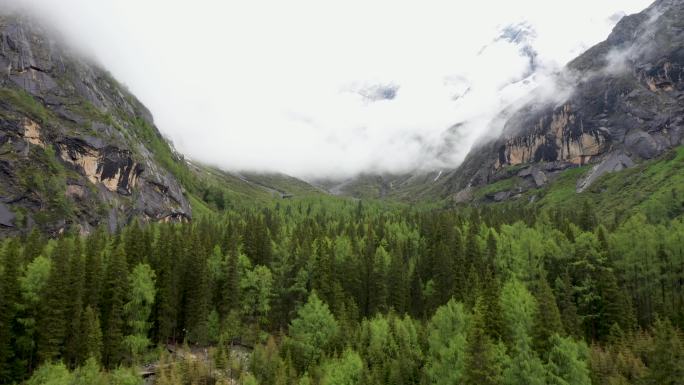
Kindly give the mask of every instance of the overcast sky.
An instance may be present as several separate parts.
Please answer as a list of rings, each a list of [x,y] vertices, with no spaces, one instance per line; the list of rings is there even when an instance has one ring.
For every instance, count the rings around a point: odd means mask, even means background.
[[[637,12],[648,6],[652,0],[397,1],[247,0],[241,1],[189,0],[21,0],[50,19],[68,37],[93,55],[150,108],[161,131],[187,156],[226,168],[285,172],[297,176],[347,176],[360,172],[401,172],[416,169],[438,169],[458,165],[478,137],[498,127],[489,123],[498,112],[590,46],[605,39],[621,15]]]

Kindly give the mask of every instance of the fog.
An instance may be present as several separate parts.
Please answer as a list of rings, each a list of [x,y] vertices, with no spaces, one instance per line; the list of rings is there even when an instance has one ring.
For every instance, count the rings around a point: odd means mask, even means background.
[[[500,124],[492,122],[501,110],[549,79],[569,61],[594,44],[604,40],[620,17],[647,7],[651,0],[579,0],[572,2],[558,0],[480,1],[331,1],[97,0],[5,0],[6,5],[20,5],[49,20],[69,41],[96,58],[149,107],[160,130],[189,158],[234,170],[281,172],[301,177],[347,177],[360,172],[402,172],[456,167],[479,137],[496,134]]]

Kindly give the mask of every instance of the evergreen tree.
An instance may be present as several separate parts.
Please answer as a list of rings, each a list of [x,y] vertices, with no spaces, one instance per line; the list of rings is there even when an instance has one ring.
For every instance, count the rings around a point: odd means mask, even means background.
[[[140,263],[136,266],[129,276],[129,286],[128,301],[123,307],[126,319],[126,323],[131,334],[125,336],[123,342],[128,349],[131,362],[138,363],[142,355],[150,344],[148,337],[150,326],[149,319],[151,314],[156,292],[155,285],[155,274],[149,265]]]
[[[69,264],[71,249],[71,244],[67,238],[61,238],[57,243],[52,253],[51,271],[46,286],[48,288],[41,304],[41,313],[38,320],[37,355],[40,362],[51,361],[61,356],[68,329],[69,314],[66,313],[70,303],[69,292]]]
[[[82,357],[81,352],[83,351],[82,340],[82,314],[84,298],[85,278],[85,268],[80,239],[75,238],[70,258],[69,281],[69,290],[68,294],[69,302],[69,306],[67,310],[68,317],[66,345],[64,354],[66,362],[73,366],[82,363],[88,357]]]
[[[548,358],[548,362],[546,366],[548,374],[548,383],[552,385],[591,385],[590,371],[587,364],[589,353],[588,347],[582,342],[576,342],[569,338],[563,338],[556,334],[551,337]]]
[[[2,270],[0,277],[0,383],[11,383],[15,374],[16,352],[17,348],[16,343],[17,329],[17,325],[15,320],[20,302],[19,279],[19,273],[21,265],[19,244],[17,240],[12,240],[7,244],[3,253],[2,263],[0,266]]]
[[[174,249],[175,237],[175,233],[172,227],[168,226],[162,226],[160,230],[158,238],[155,244],[155,264],[157,275],[157,284],[156,297],[154,303],[154,315],[155,323],[154,328],[156,340],[163,343],[175,336],[175,330],[177,325],[178,313],[178,281],[175,267],[177,262],[176,257],[177,254]]]
[[[657,319],[654,326],[655,346],[649,358],[649,373],[646,379],[646,383],[654,385],[680,385],[684,384],[684,346],[679,331],[674,328],[668,319],[665,320]]]
[[[83,357],[86,357],[86,360],[91,359],[95,360],[96,363],[100,363],[102,356],[102,349],[103,347],[101,326],[98,313],[89,306],[87,306],[83,313],[82,345],[83,349],[81,353]]]
[[[548,352],[551,344],[550,337],[556,334],[563,334],[563,327],[559,310],[556,304],[556,301],[550,286],[545,278],[540,277],[537,282],[535,288],[535,296],[538,306],[538,311],[536,312],[533,333],[533,345],[536,351],[543,355]]]
[[[111,368],[115,367],[121,363],[124,357],[123,345],[122,345],[124,329],[124,319],[123,308],[128,291],[128,275],[126,258],[123,246],[119,245],[112,253],[109,259],[103,291],[102,308],[102,316],[104,333],[103,362],[107,368]]]
[[[205,343],[208,336],[207,324],[208,316],[210,311],[209,304],[210,291],[207,271],[206,258],[204,251],[197,234],[193,231],[191,238],[185,251],[187,260],[186,265],[186,271],[184,279],[184,321],[183,325],[187,332],[186,337],[190,342]]]
[[[497,357],[494,344],[491,341],[485,330],[485,306],[482,300],[478,299],[476,303],[471,326],[469,332],[465,351],[466,355],[462,383],[466,385],[497,385],[502,383],[502,363],[500,357]]]
[[[558,300],[558,305],[564,330],[570,335],[576,337],[581,336],[579,315],[578,317],[574,296],[574,289],[567,269],[561,277],[557,278],[555,283]]]

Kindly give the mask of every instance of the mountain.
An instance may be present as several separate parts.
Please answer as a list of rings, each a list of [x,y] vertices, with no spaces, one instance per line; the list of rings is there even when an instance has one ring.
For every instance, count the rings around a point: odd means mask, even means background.
[[[520,177],[525,183],[515,191],[502,192],[498,200],[519,194],[521,190],[541,187],[553,180],[566,169],[587,165],[592,166],[577,183],[577,191],[584,191],[604,174],[632,167],[639,162],[656,158],[668,150],[681,144],[684,137],[684,3],[680,0],[660,0],[642,12],[621,19],[608,38],[569,63],[550,90],[540,88],[517,106],[512,106],[500,138],[476,146],[458,169],[450,171],[443,180],[443,193],[460,195],[459,199],[468,196],[468,190],[513,177]]]
[[[484,140],[477,144],[458,168],[430,173],[417,172],[400,175],[364,175],[341,182],[316,182],[333,193],[368,198],[385,198],[412,201],[446,199],[459,203],[473,201],[498,202],[526,196],[534,201],[545,190],[554,188],[556,179],[563,178],[563,189],[567,188],[566,172],[572,171],[575,193],[583,192],[607,174],[631,168],[647,160],[651,164],[666,156],[665,163],[677,155],[665,155],[672,149],[684,143],[684,2],[680,0],[659,0],[641,13],[623,17],[606,40],[596,45],[568,64],[552,84],[543,84],[523,99],[505,109],[495,121],[504,123],[501,135],[495,139]],[[500,38],[511,39],[522,38],[531,31],[518,26],[505,29]]]
[[[102,224],[112,230],[137,218],[146,221],[186,221],[192,218],[194,206],[200,210],[222,208],[228,203],[251,199],[262,200],[308,194],[321,194],[319,190],[302,181],[282,175],[232,174],[208,166],[190,162],[177,153],[155,126],[152,115],[141,102],[99,65],[75,52],[62,42],[57,35],[32,19],[22,16],[2,15],[0,19],[0,193],[0,232],[9,234],[36,227],[54,235],[74,226],[84,233]]]
[[[160,158],[172,156],[172,151],[155,126],[150,112],[129,92],[101,67],[73,52],[38,24],[23,16],[0,16],[0,67],[3,73],[0,79],[0,200],[0,225],[7,230],[37,225],[50,232],[58,232],[75,223],[85,232],[103,222],[113,229],[135,216],[157,221],[191,219],[192,211],[179,182],[166,168]]]

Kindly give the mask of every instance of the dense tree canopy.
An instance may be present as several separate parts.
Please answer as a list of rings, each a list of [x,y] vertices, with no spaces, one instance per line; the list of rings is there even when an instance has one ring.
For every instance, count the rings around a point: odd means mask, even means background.
[[[236,209],[188,223],[146,224],[136,222],[112,234],[99,228],[84,236],[68,233],[49,240],[33,233],[2,242],[0,274],[0,382],[42,384],[137,381],[136,376],[121,367],[157,359],[156,346],[186,346],[194,351],[210,344],[212,365],[206,368],[177,359],[158,372],[159,384],[191,383],[193,378],[238,379],[243,383],[276,384],[447,384],[476,383],[499,384],[675,384],[682,380],[682,329],[684,322],[684,221],[680,218],[653,221],[637,214],[620,223],[603,223],[587,216],[586,209],[532,211],[506,206],[444,210],[338,199],[306,198]],[[240,349],[253,349],[251,364],[242,367],[235,355]]]

